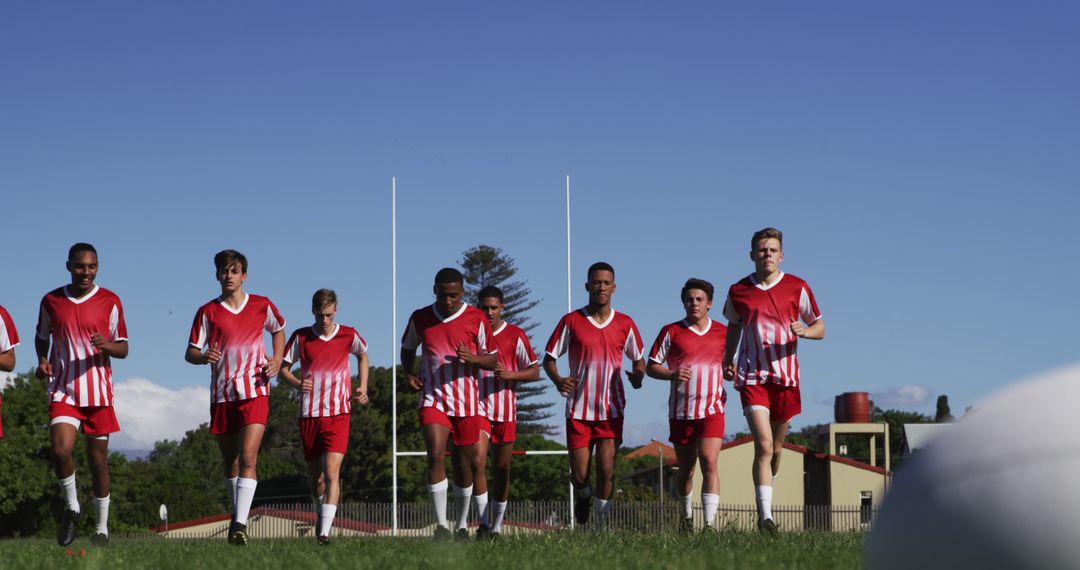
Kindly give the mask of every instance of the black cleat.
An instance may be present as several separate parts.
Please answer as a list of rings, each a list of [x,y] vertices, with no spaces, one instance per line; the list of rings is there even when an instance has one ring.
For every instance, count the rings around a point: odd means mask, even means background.
[[[459,528],[455,531],[454,540],[457,542],[465,542],[469,541],[469,536],[467,528]]]
[[[694,527],[692,518],[684,518],[680,523],[679,531],[683,534],[689,535],[693,533]]]
[[[325,536],[319,535],[317,541],[319,546],[328,546],[330,543],[330,538],[329,536]]]
[[[62,513],[57,532],[57,541],[60,546],[67,546],[73,542],[76,536],[78,524],[82,515],[81,511],[77,512],[68,509]]]
[[[249,537],[248,537],[246,524],[238,523],[233,523],[230,528],[229,535],[229,542],[234,545],[239,546],[245,546],[248,542]]]
[[[446,527],[438,525],[435,529],[433,538],[434,542],[447,542],[452,538],[452,534],[450,530]]]
[[[774,535],[778,534],[778,527],[776,523],[771,519],[764,519],[759,521],[758,525],[759,531],[765,534]]]
[[[92,545],[99,546],[107,546],[109,542],[109,538],[107,534],[101,533],[95,533],[90,537],[90,541]]]
[[[575,520],[578,525],[584,525],[588,522],[590,514],[592,510],[591,500],[588,497],[583,499],[575,499],[574,508],[574,512]]]
[[[487,524],[480,524],[477,529],[475,536],[477,541],[493,540],[493,534]]]

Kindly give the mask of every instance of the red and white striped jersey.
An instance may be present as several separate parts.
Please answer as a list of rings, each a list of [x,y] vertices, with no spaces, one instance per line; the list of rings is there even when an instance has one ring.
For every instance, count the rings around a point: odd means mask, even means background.
[[[234,309],[225,304],[220,297],[205,304],[199,308],[193,322],[189,339],[189,345],[204,351],[207,347],[216,347],[223,354],[217,364],[211,364],[211,397],[213,403],[245,400],[268,395],[269,379],[261,367],[268,360],[263,337],[263,331],[275,333],[284,329],[285,321],[274,304],[266,297],[248,294],[239,308]]]
[[[402,339],[402,347],[410,351],[422,346],[419,375],[423,385],[419,400],[419,408],[433,407],[452,417],[465,417],[478,415],[478,385],[479,370],[478,366],[461,363],[457,356],[457,346],[463,343],[470,352],[481,355],[496,352],[495,348],[488,349],[488,319],[480,310],[465,304],[454,314],[443,318],[433,304],[414,311]]]
[[[575,389],[566,399],[566,418],[587,421],[599,421],[622,417],[625,404],[622,368],[623,354],[634,362],[643,358],[643,342],[635,323],[629,316],[614,311],[605,323],[597,323],[583,308],[567,314],[559,321],[547,344],[546,353],[554,358],[558,358],[569,351],[569,363],[570,375],[579,379]]]
[[[516,422],[516,382],[496,379],[490,371],[481,371],[482,375],[479,385],[481,404],[480,414],[492,421],[501,422]],[[492,344],[497,350],[499,362],[506,371],[515,371],[525,369],[537,364],[537,359],[527,335],[521,328],[504,321],[502,325],[492,333]]]
[[[293,332],[285,348],[284,362],[289,365],[299,361],[301,366],[301,378],[311,377],[313,383],[312,392],[301,394],[300,417],[326,417],[350,413],[352,389],[349,354],[359,356],[367,352],[367,343],[352,327],[335,324],[336,329],[326,336],[319,335],[314,326],[304,327]]]
[[[127,341],[127,333],[121,301],[112,291],[96,286],[80,299],[71,298],[67,286],[56,289],[45,295],[41,302],[36,335],[39,339],[50,341],[49,361],[53,369],[48,388],[50,401],[81,407],[112,406],[112,372],[109,356],[94,348],[90,339],[93,334],[99,333],[110,342]]]
[[[674,370],[684,367],[690,367],[694,373],[689,381],[671,380],[669,396],[669,418],[683,420],[699,420],[718,413],[723,413],[726,397],[723,386],[723,359],[727,330],[726,326],[710,319],[703,332],[695,329],[685,320],[667,325],[661,329],[650,351],[650,360]]]
[[[7,310],[2,306],[0,306],[0,353],[5,353],[13,349],[20,344],[18,333],[13,321]]]
[[[741,325],[741,335],[735,363],[737,370],[735,385],[737,389],[743,386],[770,383],[796,388],[800,383],[797,349],[798,338],[789,327],[799,318],[808,326],[822,317],[815,299],[807,283],[798,277],[780,272],[778,279],[766,287],[752,274],[731,286],[723,313],[730,323]]]

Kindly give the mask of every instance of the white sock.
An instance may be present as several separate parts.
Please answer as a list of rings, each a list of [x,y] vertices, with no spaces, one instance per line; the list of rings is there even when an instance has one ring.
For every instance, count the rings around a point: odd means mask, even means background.
[[[478,515],[479,524],[484,525],[489,525],[488,500],[488,493],[486,492],[481,494],[475,495],[473,497],[476,503]]]
[[[97,508],[97,515],[96,532],[108,536],[108,520],[110,499],[111,495],[101,498],[94,497]]]
[[[692,492],[685,496],[680,496],[680,500],[682,505],[684,514],[684,518],[688,519],[692,518],[693,514],[693,506],[692,501],[693,497]]]
[[[500,533],[502,528],[503,520],[508,504],[508,502],[502,502],[496,501],[493,503],[494,519],[491,529],[493,533]]]
[[[773,489],[769,486],[756,486],[755,491],[758,507],[759,516],[762,520],[771,519],[773,518],[771,510],[772,494]]]
[[[437,519],[438,525],[448,529],[448,525],[446,511],[447,491],[448,483],[446,479],[439,482],[428,486],[428,490],[431,495]]]
[[[320,536],[329,536],[337,510],[337,505],[329,504],[321,504],[321,511],[320,518],[321,522],[320,527]]]
[[[457,524],[456,528],[461,529],[467,528],[467,521],[471,505],[470,500],[472,494],[473,486],[463,487],[458,487],[455,483],[454,488],[454,492],[457,502],[459,508]]]
[[[598,516],[602,520],[607,514],[610,509],[611,501],[598,498],[594,498],[594,509]]]
[[[713,527],[719,504],[719,495],[711,493],[702,493],[701,497],[704,513],[705,525],[709,527]]]
[[[237,484],[236,507],[235,516],[236,522],[240,524],[246,524],[257,485],[257,480],[245,478],[237,478]]]
[[[777,472],[772,474],[772,480],[771,478],[772,486],[775,487],[776,481],[778,477],[779,473],[778,470]]]
[[[74,473],[66,478],[59,480],[65,499],[68,509],[77,512],[81,512],[81,507],[77,497],[75,475]]]
[[[234,477],[230,478],[226,476],[225,482],[229,496],[230,502],[229,504],[230,512],[235,513],[236,509],[236,489],[238,478]]]

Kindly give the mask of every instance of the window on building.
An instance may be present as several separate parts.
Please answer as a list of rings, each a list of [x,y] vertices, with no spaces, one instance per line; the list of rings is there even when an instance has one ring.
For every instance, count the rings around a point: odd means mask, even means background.
[[[860,491],[860,524],[870,524],[872,520],[873,510],[873,496],[871,491]]]

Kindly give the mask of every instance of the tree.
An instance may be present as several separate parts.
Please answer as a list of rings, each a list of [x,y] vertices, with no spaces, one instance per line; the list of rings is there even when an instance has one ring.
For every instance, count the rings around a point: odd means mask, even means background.
[[[943,394],[938,397],[936,404],[936,409],[935,422],[940,423],[952,422],[955,418],[952,416],[948,402],[948,396]]]
[[[512,280],[517,271],[514,260],[500,249],[485,245],[480,245],[464,251],[460,264],[464,273],[466,301],[474,306],[479,303],[478,292],[486,286],[497,286],[503,291],[505,307],[502,316],[504,320],[521,328],[528,334],[539,325],[530,320],[527,312],[539,304],[540,300],[530,299],[531,290],[525,282]],[[516,388],[518,400],[518,433],[523,434],[556,435],[556,427],[543,423],[556,415],[550,410],[555,403],[530,401],[542,395],[549,386],[542,379],[534,382],[520,383]]]

